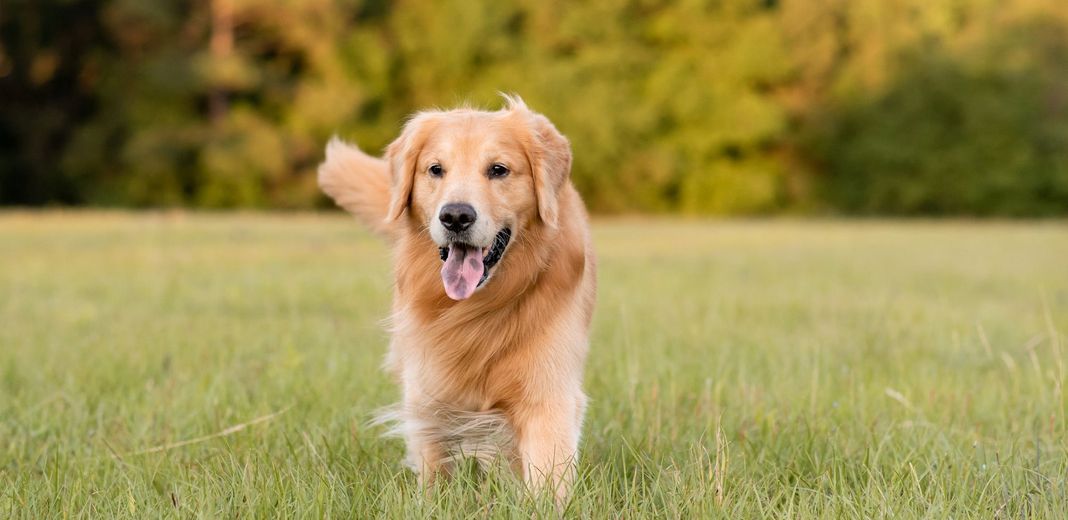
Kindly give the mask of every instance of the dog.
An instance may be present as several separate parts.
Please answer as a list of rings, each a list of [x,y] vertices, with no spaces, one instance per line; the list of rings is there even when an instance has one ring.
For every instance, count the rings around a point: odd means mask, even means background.
[[[494,112],[465,108],[424,111],[413,115],[380,159],[334,137],[326,147],[326,158],[317,171],[321,191],[388,241],[393,249],[395,285],[390,323],[391,338],[384,366],[398,381],[403,400],[388,416],[407,443],[407,461],[424,485],[452,472],[461,457],[504,461],[534,490],[551,491],[559,502],[566,498],[573,484],[587,399],[582,384],[589,330],[596,297],[595,259],[585,206],[570,180],[572,156],[569,142],[546,117],[529,109],[519,97],[504,95],[506,106]]]

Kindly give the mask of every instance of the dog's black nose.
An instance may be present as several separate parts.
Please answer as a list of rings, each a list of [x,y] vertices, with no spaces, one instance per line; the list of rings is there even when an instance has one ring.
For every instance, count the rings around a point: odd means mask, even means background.
[[[438,218],[447,230],[455,232],[459,232],[467,229],[471,224],[475,222],[477,215],[474,208],[470,204],[462,203],[449,203],[442,207]]]

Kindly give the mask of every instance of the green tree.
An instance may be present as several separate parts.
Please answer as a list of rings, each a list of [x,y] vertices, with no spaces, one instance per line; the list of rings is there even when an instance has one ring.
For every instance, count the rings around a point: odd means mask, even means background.
[[[594,211],[741,214],[792,211],[915,214],[1064,214],[1068,211],[1063,150],[1068,148],[1064,102],[1068,4],[1055,0],[595,0],[577,3],[539,0],[444,0],[437,2],[362,0],[14,0],[0,20],[0,203],[78,203],[137,206],[302,207],[327,204],[315,188],[314,171],[328,136],[338,132],[374,152],[390,142],[409,113],[430,106],[499,105],[498,91],[515,92],[553,119],[574,143],[574,180]]]

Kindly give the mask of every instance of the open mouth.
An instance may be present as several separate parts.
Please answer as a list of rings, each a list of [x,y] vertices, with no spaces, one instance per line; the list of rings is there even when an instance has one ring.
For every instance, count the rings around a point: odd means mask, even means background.
[[[467,298],[488,279],[491,269],[500,261],[511,238],[511,229],[504,228],[497,233],[490,247],[482,248],[458,242],[451,243],[446,247],[439,248],[439,255],[443,262],[441,273],[443,282],[447,295],[454,300],[462,300]]]

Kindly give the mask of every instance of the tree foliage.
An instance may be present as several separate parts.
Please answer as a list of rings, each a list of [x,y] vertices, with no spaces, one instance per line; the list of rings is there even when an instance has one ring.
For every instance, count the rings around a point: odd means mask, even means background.
[[[571,138],[575,152],[574,179],[594,210],[610,212],[763,213],[781,211],[916,214],[1064,214],[1068,206],[1068,5],[1054,0],[679,0],[595,0],[591,2],[466,0],[432,2],[367,0],[12,0],[0,17],[0,202],[23,204],[72,203],[139,206],[306,207],[324,203],[315,190],[314,170],[328,136],[336,132],[374,151],[393,138],[406,115],[419,108],[470,103],[493,108],[499,91],[516,92],[549,117]]]

